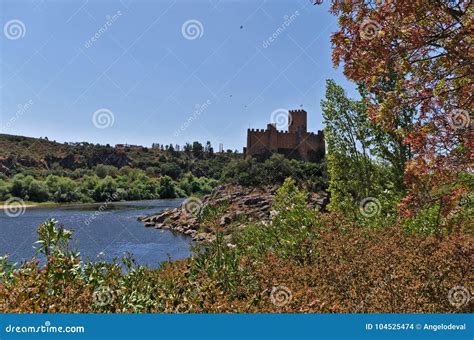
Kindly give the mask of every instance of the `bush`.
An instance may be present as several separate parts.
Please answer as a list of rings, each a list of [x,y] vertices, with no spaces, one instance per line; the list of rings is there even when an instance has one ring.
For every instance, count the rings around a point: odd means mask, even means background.
[[[98,177],[102,179],[106,178],[108,176],[112,177],[116,177],[118,174],[118,170],[115,166],[109,165],[100,164],[95,167],[95,172]]]
[[[233,247],[219,232],[214,242],[196,246],[194,256],[185,260],[164,264],[158,270],[135,265],[129,255],[112,263],[98,262],[83,263],[78,253],[69,248],[70,232],[59,226],[57,221],[49,220],[39,227],[38,252],[47,258],[47,263],[41,266],[36,258],[17,267],[4,257],[0,259],[0,312],[73,313],[201,312],[376,313],[435,313],[468,312],[472,311],[469,301],[457,306],[451,304],[448,295],[451,289],[459,286],[469,288],[472,277],[472,238],[467,235],[451,235],[443,238],[405,233],[398,226],[374,229],[361,228],[340,214],[318,214],[304,205],[306,194],[296,188],[293,181],[287,180],[279,192],[275,206],[276,216],[270,225],[258,224],[248,227]],[[271,293],[276,287],[282,287],[291,297],[282,305],[272,304]]]
[[[182,172],[181,168],[175,163],[166,163],[162,165],[161,166],[161,174],[167,176],[171,177],[174,180],[176,180],[181,176]]]
[[[274,251],[283,258],[293,258],[303,263],[308,260],[312,253],[307,253],[306,244],[312,241],[318,234],[319,225],[318,218],[318,211],[308,207],[307,193],[299,190],[294,179],[288,178],[279,189],[276,195],[272,213],[273,217],[270,224],[263,226],[259,224],[252,225],[243,230],[241,234],[236,236],[236,241],[240,248],[247,249],[249,253],[255,256],[260,256],[269,251]]]
[[[217,185],[217,181],[210,179],[204,177],[198,178],[194,176],[189,172],[179,183],[179,187],[187,195],[185,196],[190,196],[194,194],[207,194],[211,193],[212,189]]]
[[[98,184],[94,189],[93,193],[92,194],[93,199],[97,202],[104,202],[112,199],[112,197],[116,196],[117,188],[117,183],[112,177],[108,176],[98,183]]]
[[[160,198],[175,198],[177,197],[175,184],[171,178],[171,177],[167,176],[163,176],[160,178],[159,185],[159,194]]]
[[[48,201],[49,199],[49,193],[48,186],[43,182],[35,180],[33,180],[30,184],[28,190],[28,192],[29,200],[37,202],[41,202]]]
[[[56,202],[72,202],[80,200],[80,194],[77,190],[77,186],[75,182],[69,178],[51,175],[46,178],[46,184],[48,188],[50,193],[50,197]]]

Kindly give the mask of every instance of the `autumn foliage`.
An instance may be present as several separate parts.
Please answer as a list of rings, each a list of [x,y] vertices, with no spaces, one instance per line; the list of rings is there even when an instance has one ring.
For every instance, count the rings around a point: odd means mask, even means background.
[[[398,225],[384,226],[377,229],[367,228],[355,221],[335,213],[321,214],[307,206],[306,194],[295,187],[294,181],[287,180],[278,193],[275,205],[275,215],[270,224],[256,223],[233,235],[230,244],[220,234],[215,241],[197,250],[194,256],[182,261],[165,263],[159,270],[134,265],[130,258],[123,259],[123,263],[83,262],[78,254],[68,249],[69,232],[63,230],[52,220],[39,227],[40,251],[48,256],[46,265],[33,260],[16,269],[3,258],[0,262],[0,312],[15,313],[31,312],[40,313],[63,313],[80,312],[109,313],[162,312],[168,313],[251,312],[375,313],[442,312],[472,312],[470,285],[474,279],[472,268],[474,245],[469,234],[453,234],[442,238],[403,231]]]
[[[443,216],[447,216],[455,207],[461,196],[469,190],[469,185],[458,176],[471,170],[474,142],[471,120],[474,90],[472,72],[473,59],[472,38],[473,29],[472,24],[473,6],[471,1],[457,0],[452,1],[434,0],[333,0],[330,11],[339,18],[339,30],[332,35],[333,51],[333,61],[336,66],[343,63],[344,73],[351,80],[364,83],[368,91],[366,98],[371,119],[387,130],[398,134],[411,149],[415,157],[406,164],[405,180],[410,191],[402,202],[401,211],[406,216],[412,216],[422,209],[436,203],[440,203]],[[401,129],[396,125],[406,107],[416,109],[416,114],[410,129]]]
[[[224,247],[219,255],[215,248],[198,260],[192,259],[166,264],[162,270],[135,269],[127,274],[112,266],[108,266],[103,275],[96,274],[97,282],[83,275],[69,275],[74,263],[66,263],[59,258],[50,258],[47,266],[42,267],[35,263],[28,264],[11,279],[0,284],[0,312],[70,313],[75,312],[199,312],[310,312],[317,313],[404,312],[469,312],[471,307],[468,302],[458,308],[450,304],[448,293],[454,287],[461,286],[468,287],[474,278],[472,273],[473,245],[466,236],[451,236],[442,240],[432,237],[424,239],[418,236],[406,235],[395,229],[368,232],[354,227],[343,228],[333,223],[333,229],[322,231],[316,241],[298,245],[313,252],[303,262],[288,258],[284,258],[269,250],[260,257],[242,254],[237,255],[235,251]],[[284,286],[292,297],[280,306],[273,303],[271,297],[272,288]],[[98,305],[96,294],[102,286],[111,290],[106,306]],[[230,256],[235,260],[235,268],[231,266]],[[221,262],[215,270],[211,267]]]

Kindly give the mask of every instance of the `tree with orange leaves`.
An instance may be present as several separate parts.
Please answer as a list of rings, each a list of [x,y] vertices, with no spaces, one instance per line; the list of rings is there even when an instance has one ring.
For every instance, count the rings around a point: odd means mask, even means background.
[[[329,11],[339,17],[339,30],[332,35],[333,53],[333,63],[337,66],[343,63],[344,75],[351,80],[364,83],[368,91],[365,98],[370,118],[387,131],[398,134],[413,152],[414,157],[406,163],[405,180],[408,190],[407,196],[402,200],[401,211],[405,216],[414,216],[419,210],[438,204],[440,216],[446,216],[455,209],[462,195],[472,190],[472,151],[474,146],[471,114],[473,107],[473,20],[473,6],[470,1],[454,0],[333,0]],[[416,110],[416,116],[410,129],[401,129],[396,123],[406,106]],[[387,80],[394,80],[393,86],[386,88]]]

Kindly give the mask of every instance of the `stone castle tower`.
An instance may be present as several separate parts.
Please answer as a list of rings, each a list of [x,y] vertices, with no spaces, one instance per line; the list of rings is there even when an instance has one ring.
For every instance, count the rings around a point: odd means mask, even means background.
[[[268,124],[266,129],[248,129],[247,134],[247,146],[244,150],[244,154],[252,156],[275,153],[280,153],[292,158],[309,161],[318,161],[325,157],[325,146],[324,135],[322,131],[318,131],[317,134],[311,132],[307,132],[307,112],[304,110],[290,110],[288,113],[288,123],[289,121],[288,131],[278,131],[275,124]]]

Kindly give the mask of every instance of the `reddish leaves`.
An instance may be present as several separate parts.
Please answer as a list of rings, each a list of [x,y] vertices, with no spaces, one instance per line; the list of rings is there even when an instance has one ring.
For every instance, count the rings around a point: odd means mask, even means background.
[[[344,74],[351,80],[364,82],[370,91],[367,99],[373,104],[369,115],[386,128],[390,128],[397,115],[401,115],[404,106],[418,109],[418,116],[411,131],[405,131],[405,143],[409,145],[415,155],[415,161],[407,166],[406,180],[411,192],[404,201],[407,209],[418,209],[431,204],[420,200],[448,183],[453,191],[458,174],[468,170],[472,162],[473,143],[470,114],[473,110],[472,47],[472,2],[462,1],[400,0],[394,1],[334,0],[330,11],[339,17],[339,31],[332,35],[334,65],[344,64]],[[393,89],[388,92],[385,86],[388,79],[393,79],[394,73],[397,79]]]

